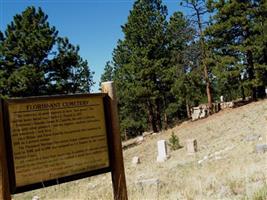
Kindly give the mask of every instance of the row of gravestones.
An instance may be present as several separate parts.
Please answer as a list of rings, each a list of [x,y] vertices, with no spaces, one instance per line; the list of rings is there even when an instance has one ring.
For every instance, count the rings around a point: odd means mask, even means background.
[[[210,111],[208,105],[204,104],[200,105],[196,107],[192,107],[191,110],[191,115],[192,121],[207,117],[210,113]],[[220,111],[221,109],[221,105],[223,104],[228,105],[228,101],[224,103],[213,103],[212,106],[211,112],[214,113],[216,113]],[[222,107],[224,108],[222,109],[226,108],[226,107]],[[227,105],[227,109],[228,107]]]
[[[167,149],[167,144],[166,140],[159,140],[157,143],[157,147],[158,153],[157,158],[157,162],[162,162],[166,161],[169,157]],[[187,153],[189,154],[193,154],[197,152],[197,140],[195,139],[190,139],[186,140]],[[140,162],[140,158],[138,156],[134,156],[136,157],[133,157],[132,162],[134,164],[139,164]]]
[[[225,110],[223,109],[238,107],[246,104],[250,102],[251,100],[249,99],[247,100],[239,100],[227,102],[213,103],[212,106],[212,113],[216,113],[220,111],[221,110]],[[203,104],[196,107],[192,107],[191,110],[191,115],[192,121],[193,121],[207,117],[209,114],[209,110],[208,105],[204,104]]]
[[[166,140],[159,140],[157,143],[158,151],[157,162],[162,162],[166,161],[169,157],[168,153],[167,152],[167,144]],[[189,154],[193,154],[197,152],[197,140],[195,139],[189,139],[187,140],[186,141],[186,145],[187,153]]]
[[[162,162],[166,161],[169,157],[167,150],[167,144],[166,140],[159,140],[157,143],[157,147],[158,153],[157,158],[157,162]],[[197,152],[197,140],[195,139],[190,139],[186,140],[186,145],[187,153],[191,155]],[[265,153],[267,150],[267,144],[257,144],[255,149],[257,153]],[[134,158],[133,156],[132,163],[135,164],[139,164],[140,162],[140,158],[136,156]]]
[[[220,97],[220,102],[214,103],[212,105],[212,112],[215,113],[220,112],[218,111],[223,110],[228,108],[232,108],[236,106],[237,107],[245,104],[250,102],[248,97],[246,100],[244,100],[240,99],[235,101],[225,102],[223,96]],[[196,107],[192,107],[191,110],[191,115],[192,121],[203,118],[207,117],[209,114],[209,109],[207,104],[203,104]]]

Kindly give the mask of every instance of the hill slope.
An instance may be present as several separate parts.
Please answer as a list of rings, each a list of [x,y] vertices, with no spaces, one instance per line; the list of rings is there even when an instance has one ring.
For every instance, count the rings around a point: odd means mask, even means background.
[[[255,152],[255,144],[267,144],[267,99],[249,104],[245,106],[234,109],[224,110],[208,118],[194,122],[187,122],[159,134],[146,137],[142,144],[128,149],[124,151],[124,155],[129,199],[205,199],[256,199],[257,196],[267,198],[267,153],[261,154]],[[17,200],[22,199],[30,199],[35,195],[39,196],[41,200],[46,199],[113,199],[112,194],[112,187],[110,173],[86,179],[17,195],[12,198]],[[165,163],[156,163],[157,152],[157,148],[156,144],[158,140],[163,139],[168,140],[173,131],[179,138],[181,145],[185,146],[185,140],[189,138],[197,138],[198,146],[199,151],[194,155],[187,155],[185,147],[170,153],[170,157]],[[132,165],[131,161],[134,156],[139,156],[142,162],[138,165]]]

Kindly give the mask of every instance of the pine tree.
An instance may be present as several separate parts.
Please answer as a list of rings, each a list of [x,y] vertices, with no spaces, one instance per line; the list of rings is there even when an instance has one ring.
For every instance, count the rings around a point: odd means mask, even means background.
[[[104,68],[104,72],[101,76],[101,80],[100,78],[101,82],[100,80],[101,83],[107,81],[111,81],[113,80],[114,68],[112,64],[113,63],[109,61],[107,62],[106,63],[106,64]]]
[[[203,84],[201,84],[200,68],[198,64],[200,59],[200,52],[197,47],[199,46],[194,42],[195,29],[190,25],[189,20],[185,18],[181,12],[175,12],[170,18],[168,25],[167,31],[168,45],[169,64],[172,70],[168,70],[172,73],[169,76],[171,80],[168,84],[171,88],[170,89],[170,95],[168,99],[170,102],[168,103],[167,112],[172,119],[178,118],[182,119],[187,115],[188,119],[191,117],[190,108],[191,107],[197,104],[201,101],[201,95],[203,92]]]
[[[148,120],[152,130],[156,132],[162,128],[162,124],[163,96],[161,88],[161,76],[163,73],[165,60],[166,48],[165,37],[167,9],[160,0],[137,0],[134,4],[133,8],[130,12],[127,23],[122,28],[125,38],[122,42],[123,45],[118,48],[123,49],[124,53],[120,53],[120,55],[115,55],[114,64],[120,67],[116,70],[121,78],[120,81],[124,83],[124,84],[117,88],[122,91],[120,96],[125,98],[129,95],[133,100],[147,112]],[[122,60],[123,64],[118,63],[117,58],[126,54],[128,55],[127,60]]]
[[[266,21],[266,15],[260,15],[261,1],[254,1],[250,0],[242,1],[238,0],[228,1],[224,0],[224,1],[215,2],[211,1],[209,3],[211,9],[215,9],[216,13],[213,17],[212,25],[207,30],[207,35],[210,40],[210,46],[213,50],[215,57],[217,70],[220,72],[218,77],[223,84],[230,85],[239,85],[240,96],[244,98],[247,95],[251,95],[254,100],[264,94],[264,74],[266,74],[266,64],[262,63],[260,64],[257,57],[264,54],[264,42],[266,45],[266,38],[264,38],[264,21]],[[263,24],[259,24],[261,20]]]
[[[81,92],[88,92],[93,83],[92,78],[93,73],[89,70],[87,62],[82,59],[78,54],[79,48],[70,44],[67,38],[62,38],[58,36],[58,32],[55,27],[51,27],[47,21],[48,17],[40,8],[37,10],[33,7],[28,7],[25,11],[15,16],[12,22],[8,25],[4,35],[1,35],[0,50],[0,55],[2,55],[0,59],[0,91],[2,96],[31,96],[36,95],[59,94]]]
[[[130,51],[124,41],[119,40],[117,46],[113,52],[113,60],[114,64],[113,71],[113,78],[116,88],[118,99],[119,114],[121,131],[122,135],[125,139],[141,134],[145,130],[147,129],[147,123],[146,116],[147,114],[144,106],[136,96],[136,90],[137,90],[135,81],[134,76],[135,73],[132,66],[130,62],[130,55],[131,57]]]
[[[257,5],[257,10],[255,14],[255,20],[256,22],[253,30],[259,34],[255,34],[255,35],[252,39],[255,43],[255,45],[256,51],[254,52],[256,72],[256,76],[257,84],[256,82],[257,92],[257,96],[259,97],[263,97],[267,94],[265,92],[265,88],[267,85],[267,1],[265,0],[258,0],[256,1]]]
[[[200,65],[203,69],[203,73],[206,86],[206,93],[210,112],[211,112],[213,99],[212,94],[211,72],[211,70],[209,66],[207,61],[209,52],[208,54],[205,38],[204,31],[205,27],[205,23],[204,18],[206,14],[208,11],[206,7],[206,1],[204,0],[184,0],[180,3],[185,7],[191,9],[194,13],[190,16],[192,19],[193,24],[195,24],[197,28],[197,36],[199,44],[200,52]]]

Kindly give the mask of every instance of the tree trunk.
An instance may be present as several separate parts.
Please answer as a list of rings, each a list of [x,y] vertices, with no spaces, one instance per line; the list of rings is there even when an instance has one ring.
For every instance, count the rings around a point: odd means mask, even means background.
[[[148,100],[147,102],[148,110],[149,118],[149,122],[153,131],[154,132],[158,132],[157,125],[153,109],[153,107],[152,103]]]
[[[164,113],[164,129],[166,130],[168,127],[168,118],[166,113]]]
[[[201,64],[203,65],[204,71],[204,77],[206,84],[206,91],[208,103],[209,111],[209,113],[211,113],[212,107],[212,97],[211,84],[209,79],[208,68],[208,67],[204,60],[205,60],[207,56],[206,53],[205,45],[204,41],[203,26],[201,19],[201,14],[199,9],[196,3],[193,3],[193,8],[195,9],[197,20],[199,31],[200,36],[201,54]]]
[[[158,130],[162,130],[162,125],[161,114],[160,101],[158,98],[156,101],[156,114],[157,122]]]
[[[188,103],[186,103],[187,116],[189,120],[191,117],[191,112],[190,107]]]
[[[241,96],[242,100],[245,100],[245,97],[244,88],[242,84],[240,88],[241,92]]]
[[[253,81],[253,80],[255,77],[254,70],[253,55],[251,50],[248,50],[247,53],[247,58],[248,68],[248,72],[249,80],[252,81]],[[252,99],[255,100],[256,100],[257,97],[256,92],[256,88],[253,84],[251,87]]]
[[[166,112],[164,112],[163,126],[165,127],[162,127],[166,130],[168,127],[168,117]],[[165,94],[164,96],[164,100],[163,98],[164,102],[163,100],[164,105],[164,109],[166,109],[166,104],[167,106]]]
[[[211,88],[211,84],[209,80],[208,74],[208,70],[206,64],[204,64],[204,71],[206,83],[206,90],[208,103],[209,111],[211,111],[212,105],[212,99]]]
[[[128,140],[128,136],[127,129],[125,129],[124,134],[124,140],[127,141]]]
[[[263,85],[259,86],[256,88],[257,93],[256,91],[257,95],[257,98],[265,98],[266,96],[265,90],[265,86]]]

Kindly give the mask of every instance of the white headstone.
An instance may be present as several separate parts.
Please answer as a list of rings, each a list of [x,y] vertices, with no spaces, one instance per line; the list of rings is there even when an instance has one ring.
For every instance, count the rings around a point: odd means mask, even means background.
[[[138,156],[134,156],[136,157],[133,157],[132,161],[132,165],[133,163],[135,165],[140,163],[140,158]]]
[[[206,108],[202,108],[200,113],[199,118],[205,118],[207,115],[207,109]]]
[[[136,142],[138,143],[142,143],[144,141],[144,137],[143,136],[139,136],[139,138],[138,136]]]
[[[224,102],[224,96],[220,96],[220,101],[223,102]]]
[[[197,152],[197,140],[195,139],[188,139],[186,140],[187,152],[189,154],[193,154]]]
[[[34,200],[39,200],[41,199],[37,196],[35,196],[31,199]]]
[[[159,140],[157,143],[158,151],[157,162],[162,162],[166,161],[168,157],[167,152],[167,148],[166,141],[164,140]]]

